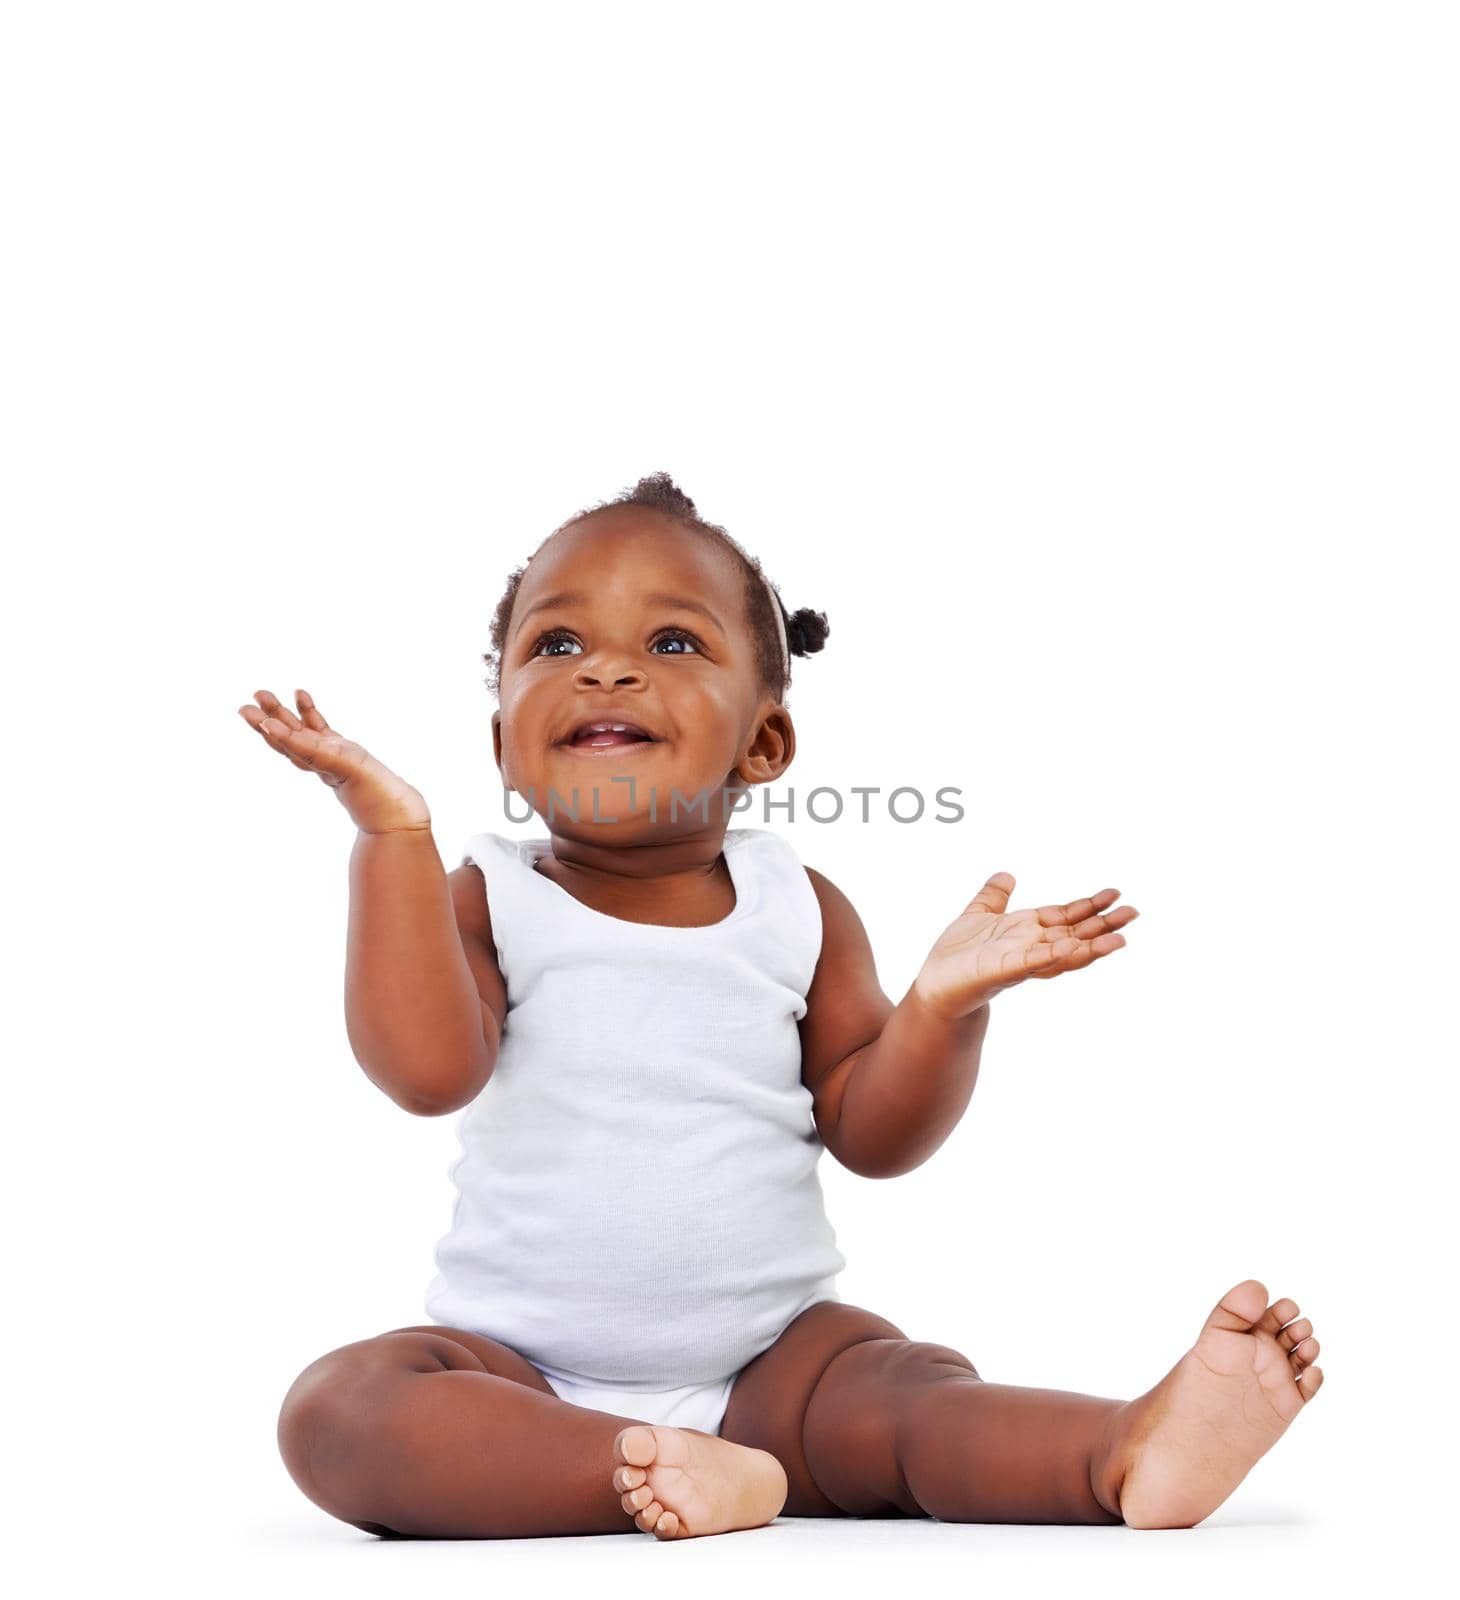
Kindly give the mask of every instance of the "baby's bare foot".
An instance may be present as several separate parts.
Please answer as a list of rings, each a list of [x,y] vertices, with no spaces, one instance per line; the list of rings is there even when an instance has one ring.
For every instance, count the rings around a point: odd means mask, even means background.
[[[1106,1457],[1095,1469],[1097,1492],[1133,1529],[1192,1527],[1221,1505],[1321,1386],[1323,1371],[1312,1364],[1320,1348],[1307,1319],[1295,1320],[1299,1307],[1289,1298],[1267,1305],[1267,1291],[1259,1281],[1246,1279],[1227,1293],[1206,1322],[1195,1345],[1151,1392],[1128,1404],[1113,1416]]]
[[[785,1503],[789,1486],[780,1462],[768,1452],[728,1441],[698,1430],[636,1424],[621,1431],[613,1443],[617,1465],[611,1479],[626,1512],[632,1515],[637,1526],[661,1539],[701,1536],[760,1526],[774,1519]]]

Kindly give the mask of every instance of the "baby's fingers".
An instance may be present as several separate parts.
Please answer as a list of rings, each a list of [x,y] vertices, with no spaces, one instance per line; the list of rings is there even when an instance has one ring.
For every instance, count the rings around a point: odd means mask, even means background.
[[[291,717],[292,726],[273,714],[264,715],[254,706],[240,707],[240,712],[270,745],[302,770],[314,772],[334,788],[360,772],[369,755],[362,747],[329,729],[322,733],[303,726]]]
[[[1111,932],[1127,924],[1140,914],[1135,908],[1127,905],[1121,905],[1108,912],[1090,916],[1064,931],[1082,940],[1092,940],[1104,933]],[[1053,929],[1047,931],[1046,938],[1053,934],[1058,936],[1062,930]]]
[[[304,725],[270,690],[255,691],[255,697],[263,711],[265,717],[274,719],[290,729],[296,729]]]
[[[269,690],[256,691],[255,697],[260,706],[247,705],[239,708],[242,716],[274,747],[294,759],[296,752],[291,748],[287,739],[279,737],[281,732],[290,733],[305,729],[322,734],[334,734],[306,690],[296,689],[295,693],[300,715],[296,716]],[[304,764],[296,760],[296,765]]]
[[[305,727],[287,733],[287,754],[302,768],[313,771],[332,787],[336,787],[361,773],[371,758],[362,746],[332,731],[321,734]]]
[[[296,689],[296,703],[299,709],[299,713],[304,725],[315,731],[322,733],[332,732],[326,720],[318,710],[312,698],[305,689]]]
[[[1119,899],[1119,890],[1107,888],[1090,897],[1061,905],[1057,904],[1040,907],[1036,914],[1042,926],[1051,927],[1078,923],[1111,906]]]
[[[1127,942],[1119,932],[1105,932],[1092,939],[1079,939],[1066,934],[1061,935],[1047,946],[1051,951],[1052,959],[1038,970],[1031,971],[1030,976],[1045,979],[1058,976],[1064,973],[1081,969],[1123,947]]]
[[[302,725],[268,690],[256,691],[255,697],[260,705],[248,704],[239,707],[239,713],[249,725],[262,735],[266,743],[288,755],[288,748],[281,736]]]
[[[247,718],[270,746],[288,758],[295,766],[307,771],[318,771],[320,765],[317,752],[311,750],[305,741],[312,736],[316,741],[319,737],[296,722],[293,728],[274,715],[260,715],[257,719]]]

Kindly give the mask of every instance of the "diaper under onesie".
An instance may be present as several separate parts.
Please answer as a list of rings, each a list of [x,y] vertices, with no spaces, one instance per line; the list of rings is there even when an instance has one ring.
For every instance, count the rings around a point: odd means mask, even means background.
[[[639,1420],[719,1431],[735,1376],[811,1303],[839,1299],[834,1279],[846,1264],[825,1211],[811,1096],[801,1081],[800,1021],[821,945],[820,905],[793,847],[768,829],[729,829],[722,847],[737,896],[733,911],[719,923],[690,929],[633,923],[593,911],[534,868],[551,841],[476,834],[463,857],[482,871],[508,1005],[496,1070],[456,1124],[462,1152],[450,1171],[457,1193],[451,1229],[438,1245],[424,1309],[434,1322],[494,1337],[530,1360],[562,1399]]]

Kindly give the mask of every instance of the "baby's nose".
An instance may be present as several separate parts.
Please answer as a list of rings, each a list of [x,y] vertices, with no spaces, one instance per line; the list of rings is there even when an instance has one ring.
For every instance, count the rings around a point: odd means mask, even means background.
[[[574,672],[574,683],[585,687],[600,686],[605,682],[611,682],[615,685],[636,686],[646,682],[646,676],[642,668],[621,663],[606,662],[582,665]]]

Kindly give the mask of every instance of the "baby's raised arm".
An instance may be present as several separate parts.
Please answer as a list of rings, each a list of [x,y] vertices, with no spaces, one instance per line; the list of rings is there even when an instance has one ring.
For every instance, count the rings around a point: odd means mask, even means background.
[[[995,873],[938,940],[903,999],[894,1007],[879,985],[868,935],[848,898],[824,876],[807,868],[822,911],[823,945],[802,1021],[803,1081],[813,1094],[813,1117],[826,1148],[850,1170],[867,1177],[893,1177],[919,1166],[943,1143],[969,1104],[977,1076],[991,998],[1018,983],[1080,969],[1124,946],[1123,928],[1139,914],[1133,906],[1115,906],[1119,891],[1110,888],[1071,903],[1010,912],[1007,904],[1016,880],[1008,873]]]
[[[331,787],[359,829],[350,861],[345,1005],[347,1033],[354,1054],[369,1078],[396,1103],[417,1115],[439,1115],[467,1104],[488,1081],[496,1062],[506,998],[492,943],[484,892],[474,868],[460,869],[448,879],[431,831],[429,812],[421,795],[357,744],[332,731],[306,691],[298,690],[298,718],[265,690],[239,712],[272,748]]]

